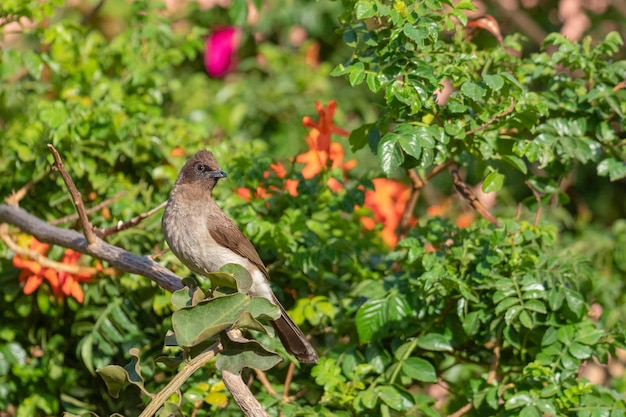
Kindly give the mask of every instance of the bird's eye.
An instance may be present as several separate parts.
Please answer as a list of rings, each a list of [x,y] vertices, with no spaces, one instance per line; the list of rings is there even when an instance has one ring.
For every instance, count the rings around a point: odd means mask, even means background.
[[[203,163],[199,163],[195,165],[195,171],[199,173],[201,173],[208,169],[207,168],[206,165],[202,164]]]

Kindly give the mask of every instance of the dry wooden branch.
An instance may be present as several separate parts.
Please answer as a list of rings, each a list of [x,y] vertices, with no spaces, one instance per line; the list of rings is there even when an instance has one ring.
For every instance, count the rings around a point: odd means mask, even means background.
[[[126,192],[125,191],[121,191],[112,197],[101,202],[96,205],[85,210],[86,214],[88,215],[100,210],[107,206],[113,202],[121,198]],[[55,219],[48,223],[55,225],[74,221],[79,218],[77,213],[75,214],[69,215],[61,218]]]
[[[498,227],[502,227],[497,220],[474,194],[467,184],[462,180],[456,168],[455,168],[450,171],[452,176],[454,185],[457,190],[465,200],[469,203],[472,208],[480,214],[480,215],[491,223]]]
[[[421,179],[415,170],[408,170],[408,175],[412,183],[411,194],[404,210],[396,232],[399,240],[405,237],[409,230],[411,218],[418,200],[420,191],[424,187],[425,183],[441,172],[443,171],[453,164],[454,164],[454,160],[451,159],[441,164],[436,166],[426,175],[425,180]]]
[[[529,188],[533,194],[536,200],[538,205],[537,210],[535,216],[534,227],[538,227],[540,220],[541,214],[542,212],[541,197],[539,193],[532,185],[527,179],[525,183]]]
[[[146,256],[140,256],[126,251],[116,246],[110,244],[96,237],[94,244],[89,244],[84,235],[76,231],[53,226],[19,208],[4,204],[0,204],[0,223],[6,223],[14,225],[23,231],[32,235],[42,242],[53,244],[72,249],[78,252],[92,256],[108,263],[118,270],[144,276],[150,279],[166,290],[173,292],[184,287],[181,278],[166,268]]]
[[[469,130],[465,132],[467,136],[468,135],[473,134],[486,128],[498,119],[503,117],[511,113],[514,109],[515,102],[514,102],[513,98],[511,98],[509,107],[504,111],[500,113],[493,116],[493,117],[483,124],[473,129]]]
[[[79,216],[80,222],[85,236],[89,245],[96,243],[96,236],[86,213],[81,194],[76,187],[71,177],[65,168],[62,160],[58,152],[51,143],[46,146],[48,146],[53,155],[55,162],[53,169],[59,171],[71,195]]]
[[[269,415],[263,408],[250,391],[248,386],[244,382],[240,374],[235,374],[223,369],[222,374],[223,382],[231,393],[235,401],[247,417],[269,417]]]
[[[120,222],[118,225],[107,228],[99,228],[95,229],[96,233],[99,237],[103,238],[115,233],[125,230],[134,226],[138,224],[143,220],[148,217],[152,215],[161,209],[164,208],[168,201],[165,201],[160,204],[154,208],[145,213],[143,213],[125,222]]]

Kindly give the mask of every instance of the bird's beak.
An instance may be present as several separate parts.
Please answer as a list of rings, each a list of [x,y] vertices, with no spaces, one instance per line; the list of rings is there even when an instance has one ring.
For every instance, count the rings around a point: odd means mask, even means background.
[[[227,177],[227,175],[224,171],[220,170],[216,170],[218,171],[212,171],[208,172],[208,176],[211,178],[216,178],[218,179]]]

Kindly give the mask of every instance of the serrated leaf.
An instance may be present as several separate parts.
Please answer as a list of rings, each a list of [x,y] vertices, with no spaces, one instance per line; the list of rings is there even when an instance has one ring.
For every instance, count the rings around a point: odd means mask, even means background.
[[[493,90],[496,91],[500,90],[503,87],[504,83],[504,79],[499,75],[495,75],[483,74],[483,79],[486,85]]]
[[[366,301],[357,311],[355,319],[356,326],[359,339],[362,343],[369,343],[387,324],[387,304],[385,298],[379,299],[371,299]]]
[[[477,101],[481,99],[486,93],[486,90],[478,84],[471,81],[467,81],[462,84],[460,89],[461,93],[472,100]]]
[[[390,133],[383,137],[378,146],[378,157],[380,165],[383,171],[387,176],[391,176],[395,170],[399,168],[404,161],[404,155],[398,142],[398,138],[396,134]]]
[[[192,346],[205,340],[215,337],[222,331],[227,329],[237,321],[248,305],[250,298],[240,293],[236,293],[229,295],[215,298],[204,301],[192,307],[185,307],[173,313],[172,318],[172,324],[176,337],[177,342],[181,346]]]
[[[412,309],[405,297],[398,294],[390,294],[387,298],[386,302],[387,306],[387,316],[388,320],[395,321],[401,321],[412,314]]]

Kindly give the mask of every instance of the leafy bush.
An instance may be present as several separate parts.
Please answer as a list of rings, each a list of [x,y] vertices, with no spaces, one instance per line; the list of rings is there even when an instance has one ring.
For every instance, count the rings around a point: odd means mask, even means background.
[[[619,192],[625,177],[626,61],[617,60],[624,41],[615,31],[599,41],[572,42],[555,33],[548,36],[538,52],[522,54],[522,39],[515,34],[487,43],[467,39],[469,1],[388,2],[360,0],[264,7],[259,23],[247,23],[246,1],[235,1],[228,11],[202,10],[199,5],[167,12],[145,0],[123,5],[122,28],[112,36],[89,11],[79,24],[80,10],[9,1],[0,7],[3,28],[25,16],[35,23],[21,28],[21,37],[2,49],[0,76],[1,167],[11,179],[0,183],[0,194],[22,189],[11,201],[49,221],[72,213],[70,198],[58,175],[51,173],[45,144],[57,147],[87,204],[98,205],[89,217],[96,226],[106,227],[148,211],[166,199],[184,156],[209,145],[230,177],[213,194],[258,249],[270,272],[276,293],[319,350],[320,363],[291,372],[287,360],[262,375],[245,370],[257,398],[271,414],[298,415],[624,415],[626,379],[621,374],[594,384],[581,373],[594,361],[605,364],[624,347],[624,280],[626,272],[624,205]],[[162,344],[168,329],[179,329],[185,291],[171,297],[144,277],[118,273],[84,258],[71,258],[72,266],[97,268],[98,279],[83,285],[77,276],[17,255],[11,242],[69,266],[63,247],[41,248],[31,237],[3,227],[1,272],[4,320],[0,327],[0,407],[8,416],[57,415],[61,412],[136,415],[159,390],[176,377],[184,351]],[[163,412],[180,408],[185,415],[241,414],[226,394],[214,360],[186,380],[180,398],[170,398]],[[221,24],[236,24],[242,28],[237,67],[220,79],[209,79],[201,68],[202,37]],[[157,215],[128,231],[110,235],[107,241],[141,255],[159,251],[164,246]],[[158,260],[182,276],[189,275],[172,254],[163,254]],[[278,342],[258,331],[253,336],[269,348],[285,353]],[[308,31],[309,38],[300,44],[289,37],[292,28]],[[495,206],[480,201],[481,193],[498,193]],[[485,217],[461,222],[472,207]],[[325,29],[339,19],[341,38]],[[134,387],[111,389],[111,383],[127,380]],[[498,39],[501,35],[496,24],[486,34]],[[321,56],[314,55],[318,44],[325,47]]]

